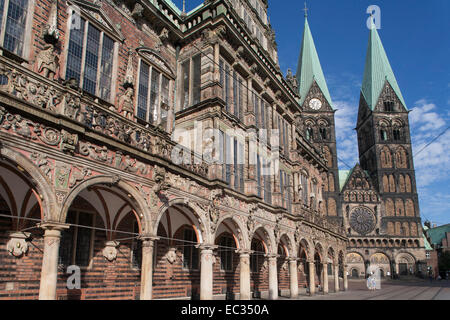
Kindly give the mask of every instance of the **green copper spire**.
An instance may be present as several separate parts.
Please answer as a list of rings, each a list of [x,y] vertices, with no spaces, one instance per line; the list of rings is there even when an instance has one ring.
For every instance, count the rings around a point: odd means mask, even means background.
[[[391,67],[385,51],[375,25],[372,20],[368,46],[363,82],[361,91],[370,109],[374,110],[375,106],[387,80],[403,105],[406,109],[406,105],[399,87]]]
[[[301,97],[300,103],[302,105],[314,81],[315,80],[331,107],[332,106],[332,102],[318,56],[308,22],[306,11],[305,13],[305,24],[303,36],[302,46],[298,63],[297,73],[296,75],[299,86],[299,93]]]

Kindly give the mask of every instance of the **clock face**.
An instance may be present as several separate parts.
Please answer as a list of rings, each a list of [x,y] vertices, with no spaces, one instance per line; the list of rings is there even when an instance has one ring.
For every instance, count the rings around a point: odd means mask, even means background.
[[[322,107],[322,103],[319,99],[315,98],[311,99],[309,103],[309,107],[314,110],[318,110]]]
[[[375,219],[370,209],[366,207],[357,207],[351,212],[350,219],[350,224],[351,228],[360,234],[363,235],[370,233],[375,227]]]

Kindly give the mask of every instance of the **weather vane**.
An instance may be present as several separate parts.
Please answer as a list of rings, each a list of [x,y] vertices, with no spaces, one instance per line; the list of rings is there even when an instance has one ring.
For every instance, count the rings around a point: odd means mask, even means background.
[[[306,2],[304,4],[305,6],[303,10],[305,13],[305,17],[307,17],[307,12],[308,10]]]

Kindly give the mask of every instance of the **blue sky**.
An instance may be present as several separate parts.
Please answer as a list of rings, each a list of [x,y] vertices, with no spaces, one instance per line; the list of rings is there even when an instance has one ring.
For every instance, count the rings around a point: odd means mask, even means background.
[[[381,10],[381,28],[379,33],[410,113],[410,121],[414,155],[435,137],[442,133],[450,124],[450,20],[448,16],[450,9],[450,0],[413,1],[399,0],[368,1],[364,0],[308,0],[308,20],[333,102],[338,110],[336,114],[338,155],[341,160],[339,169],[348,169],[344,162],[352,167],[358,160],[357,142],[355,130],[357,112],[367,47],[369,31],[366,26],[367,15],[366,10],[370,5],[378,5]],[[419,154],[414,159],[422,220],[428,219],[438,224],[450,223],[450,129],[445,134]],[[281,70],[285,73],[289,67],[296,72],[304,23],[303,11],[304,1],[286,0],[269,0],[269,15],[272,26],[275,30]],[[203,1],[197,0],[186,0],[187,11],[193,8]],[[182,0],[173,1],[181,8]]]

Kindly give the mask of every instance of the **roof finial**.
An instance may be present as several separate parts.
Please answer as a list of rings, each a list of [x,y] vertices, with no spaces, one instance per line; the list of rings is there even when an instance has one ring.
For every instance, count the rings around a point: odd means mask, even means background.
[[[304,17],[306,18],[308,16],[307,12],[308,10],[307,5],[305,0],[304,6],[305,6],[303,10],[305,12]]]
[[[183,1],[183,13],[186,13],[186,7],[185,4],[186,6],[186,1],[184,0]]]

